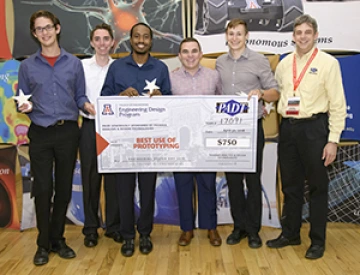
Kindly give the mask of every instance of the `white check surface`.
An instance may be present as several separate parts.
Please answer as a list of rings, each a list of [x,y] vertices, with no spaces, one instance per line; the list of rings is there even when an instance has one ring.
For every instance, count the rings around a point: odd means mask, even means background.
[[[249,102],[246,97],[236,96],[159,96],[150,98],[146,97],[128,97],[117,96],[113,97],[99,97],[97,101],[96,132],[109,143],[98,157],[98,171],[104,173],[157,171],[155,172],[176,171],[223,171],[254,172],[256,168],[257,118],[257,97],[252,97]]]

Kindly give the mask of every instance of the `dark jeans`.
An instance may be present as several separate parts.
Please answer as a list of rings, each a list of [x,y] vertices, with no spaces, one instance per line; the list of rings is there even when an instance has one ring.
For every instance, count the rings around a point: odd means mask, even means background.
[[[180,226],[183,231],[189,231],[194,229],[194,202],[193,198],[194,184],[194,178],[196,178],[198,195],[198,212],[199,228],[206,229],[216,229],[217,225],[216,198],[216,173],[212,172],[186,173],[178,172],[174,174],[175,183],[179,205],[180,219]]]

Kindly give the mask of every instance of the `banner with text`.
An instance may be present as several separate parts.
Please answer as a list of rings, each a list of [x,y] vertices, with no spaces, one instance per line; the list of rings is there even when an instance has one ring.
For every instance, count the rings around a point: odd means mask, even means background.
[[[234,18],[240,18],[246,21],[249,29],[249,36],[247,44],[251,49],[259,52],[280,54],[293,51],[292,35],[294,19],[303,14],[309,14],[317,20],[319,32],[318,45],[320,49],[336,51],[356,51],[360,52],[360,36],[356,34],[360,33],[360,27],[358,21],[360,6],[360,1],[356,0],[334,1],[323,1],[285,0],[264,1],[260,0],[237,0],[233,1],[223,0],[196,0],[195,3],[197,11],[197,16],[194,33],[196,38],[200,41],[204,53],[228,52],[228,48],[225,43],[225,27],[228,21]]]

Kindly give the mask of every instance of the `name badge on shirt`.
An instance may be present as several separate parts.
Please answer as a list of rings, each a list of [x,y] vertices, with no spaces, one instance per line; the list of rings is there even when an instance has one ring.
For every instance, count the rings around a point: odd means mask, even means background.
[[[286,110],[286,115],[299,115],[300,107],[300,97],[292,97],[288,98],[288,104]]]

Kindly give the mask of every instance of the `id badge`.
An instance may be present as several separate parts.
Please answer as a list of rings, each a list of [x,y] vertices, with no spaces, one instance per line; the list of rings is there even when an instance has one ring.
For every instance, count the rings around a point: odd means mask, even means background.
[[[300,107],[300,97],[292,97],[288,98],[288,104],[286,110],[286,115],[299,115]]]

